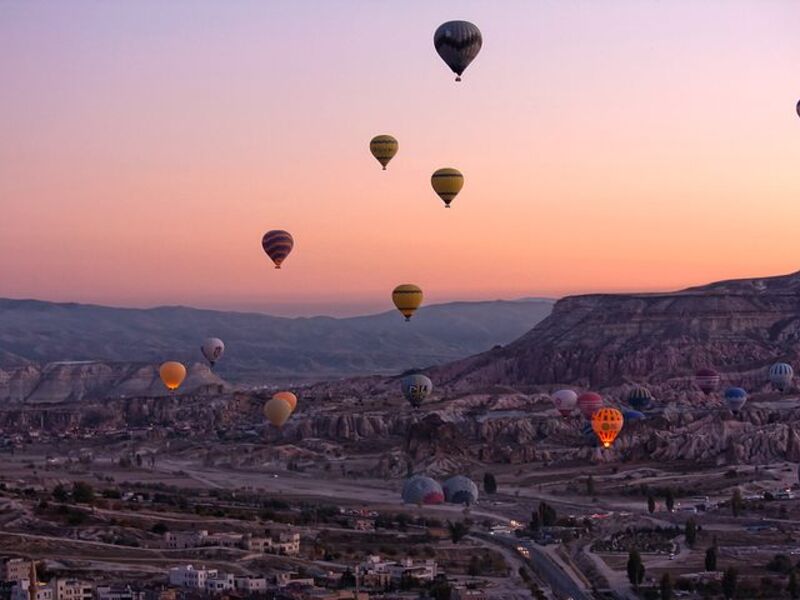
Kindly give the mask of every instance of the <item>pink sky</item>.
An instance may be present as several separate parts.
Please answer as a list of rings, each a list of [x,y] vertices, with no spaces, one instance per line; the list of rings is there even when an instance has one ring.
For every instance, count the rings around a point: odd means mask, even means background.
[[[255,309],[288,314],[347,314],[390,307],[389,292],[399,282],[419,283],[430,302],[598,291],[671,289],[730,277],[776,274],[800,269],[800,122],[793,108],[800,94],[800,3],[763,0],[420,2],[73,2],[3,2],[0,11],[0,295],[138,306],[169,304]],[[433,50],[432,31],[446,19],[470,19],[484,31],[484,49],[458,85]],[[281,271],[274,271],[259,247],[263,232],[276,227],[292,231],[297,245]],[[449,211],[430,190],[429,173],[444,165],[460,168],[467,183]],[[370,137],[389,132],[400,141],[400,152],[384,173],[367,151]]]

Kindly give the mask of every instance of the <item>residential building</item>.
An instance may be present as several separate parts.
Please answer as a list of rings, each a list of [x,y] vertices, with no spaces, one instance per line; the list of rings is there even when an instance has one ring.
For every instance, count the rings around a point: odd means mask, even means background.
[[[361,577],[364,584],[373,587],[384,587],[390,581],[398,581],[404,577],[412,577],[420,581],[433,581],[439,573],[438,565],[435,560],[430,559],[415,562],[412,558],[405,558],[400,561],[386,561],[377,555],[371,555],[364,562],[356,567],[356,574]]]
[[[272,553],[285,555],[289,556],[298,555],[300,551],[300,534],[296,532],[280,532],[277,537],[273,536],[271,538],[271,546],[270,550]]]
[[[169,569],[169,584],[178,587],[200,589],[205,589],[206,581],[209,577],[216,577],[217,571],[203,568],[199,569],[195,569],[192,565],[186,565]]]
[[[50,587],[43,584],[37,585],[34,593],[31,593],[31,585],[30,580],[26,579],[18,581],[11,590],[10,600],[54,600],[53,589]]]
[[[199,531],[177,532],[166,532],[164,535],[166,547],[169,549],[186,549],[204,545],[209,534],[207,530],[197,530]]]
[[[145,592],[135,590],[129,585],[113,584],[111,585],[97,586],[95,589],[95,596],[96,600],[145,600]]]
[[[52,581],[47,585],[53,589],[53,600],[92,600],[94,593],[93,584],[75,579],[59,578]]]
[[[205,583],[205,590],[210,593],[219,593],[235,589],[234,574],[216,573],[216,574],[207,576]]]
[[[17,581],[29,579],[31,573],[32,565],[31,561],[21,558],[8,558],[0,566],[0,580],[7,581]]]
[[[265,578],[241,577],[235,577],[234,581],[235,589],[241,591],[249,593],[261,593],[266,591],[267,587],[267,583]]]

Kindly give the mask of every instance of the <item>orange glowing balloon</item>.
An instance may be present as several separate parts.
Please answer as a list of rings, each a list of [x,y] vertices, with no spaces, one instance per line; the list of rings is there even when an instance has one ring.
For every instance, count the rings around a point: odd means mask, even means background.
[[[290,406],[293,412],[296,408],[298,400],[296,395],[294,393],[287,391],[281,391],[273,395],[272,399],[278,399],[286,401]]]
[[[624,420],[622,413],[617,409],[605,407],[607,408],[601,408],[594,412],[592,416],[592,427],[597,436],[605,448],[609,448],[617,437],[623,426]]]
[[[290,405],[285,399],[273,398],[266,402],[263,409],[265,417],[275,426],[279,428],[284,425],[292,414],[292,409]]]
[[[179,388],[186,376],[187,372],[185,366],[179,362],[169,361],[164,363],[160,366],[159,373],[161,379],[163,383],[169,390],[173,391]]]

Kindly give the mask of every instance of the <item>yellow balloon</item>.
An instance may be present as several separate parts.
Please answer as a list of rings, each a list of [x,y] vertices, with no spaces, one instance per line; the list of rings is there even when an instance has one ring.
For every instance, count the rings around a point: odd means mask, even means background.
[[[431,184],[434,190],[444,202],[446,207],[449,208],[452,201],[461,190],[464,184],[464,178],[459,170],[452,168],[442,168],[434,172],[431,178]]]
[[[292,413],[292,409],[289,403],[285,399],[273,398],[266,402],[263,411],[266,418],[275,426],[280,428],[284,425]]]
[[[383,167],[383,170],[386,170],[386,166],[397,153],[399,146],[398,142],[392,135],[376,135],[370,142],[370,150],[373,155]]]
[[[609,448],[617,437],[623,426],[624,422],[624,418],[622,414],[619,410],[612,408],[600,408],[592,414],[592,428],[605,448]]]
[[[287,391],[281,391],[273,395],[272,399],[280,399],[286,401],[290,406],[293,413],[296,408],[298,400],[296,395],[294,393]]]
[[[423,292],[418,286],[411,284],[403,284],[398,286],[393,290],[392,299],[396,307],[405,317],[408,322],[412,316],[422,303],[423,299]]]
[[[159,373],[161,379],[164,385],[170,390],[175,390],[179,388],[186,376],[187,372],[184,365],[175,361],[169,361],[164,363],[160,366]]]

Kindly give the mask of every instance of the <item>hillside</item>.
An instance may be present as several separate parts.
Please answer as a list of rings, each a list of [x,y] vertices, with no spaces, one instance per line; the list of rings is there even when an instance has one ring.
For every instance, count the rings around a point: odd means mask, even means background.
[[[118,363],[158,363],[168,358],[191,363],[202,360],[198,347],[207,335],[223,338],[227,352],[214,370],[228,382],[269,383],[282,380],[299,381],[401,371],[411,367],[423,367],[455,360],[516,339],[551,312],[551,300],[534,299],[518,301],[462,302],[423,307],[409,324],[394,311],[353,318],[283,318],[260,314],[203,310],[184,307],[161,307],[149,309],[131,309],[29,300],[0,299],[0,369],[62,361],[100,361]]]
[[[655,383],[690,374],[699,367],[712,366],[725,373],[734,381],[760,370],[776,360],[796,361],[800,353],[800,272],[784,276],[726,281],[669,293],[645,294],[599,294],[568,297],[557,302],[550,316],[513,343],[433,370],[435,379],[455,385],[536,385],[561,383],[602,387],[637,381]]]

